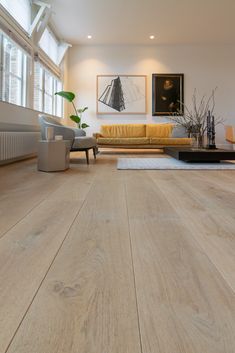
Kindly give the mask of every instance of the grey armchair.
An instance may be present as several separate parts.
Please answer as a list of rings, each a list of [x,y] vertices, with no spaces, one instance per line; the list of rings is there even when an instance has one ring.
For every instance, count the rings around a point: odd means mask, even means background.
[[[68,140],[71,142],[70,151],[85,151],[86,155],[87,164],[89,164],[89,149],[93,149],[94,158],[96,159],[96,155],[98,151],[96,139],[92,137],[87,137],[85,131],[81,129],[72,128],[62,125],[59,121],[54,118],[45,115],[39,114],[39,122],[41,129],[41,134],[42,140],[46,140],[46,136],[45,132],[47,127],[54,127],[54,135],[62,135],[64,140]]]

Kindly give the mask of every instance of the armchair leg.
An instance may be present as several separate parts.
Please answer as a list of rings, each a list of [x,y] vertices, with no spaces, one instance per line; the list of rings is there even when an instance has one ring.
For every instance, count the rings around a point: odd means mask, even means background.
[[[85,151],[86,155],[86,159],[88,165],[89,163],[89,150],[87,149]]]
[[[96,147],[93,147],[93,151],[94,159],[96,159]]]

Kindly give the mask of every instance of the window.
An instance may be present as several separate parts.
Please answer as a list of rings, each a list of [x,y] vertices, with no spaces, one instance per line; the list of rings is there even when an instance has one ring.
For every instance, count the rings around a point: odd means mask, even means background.
[[[25,31],[29,32],[31,23],[31,5],[29,0],[0,0],[0,3],[20,25]]]
[[[0,58],[1,69],[0,74],[0,99],[4,101],[23,106],[27,106],[27,80],[29,72],[28,57],[27,53],[25,52],[15,43],[4,34],[0,32],[0,47],[1,51]]]
[[[59,44],[52,32],[47,28],[46,28],[39,42],[39,45],[44,52],[48,55],[53,62],[57,64],[58,63],[59,49]]]
[[[62,98],[58,96],[55,96],[55,93],[62,90],[62,82],[57,78],[48,70],[38,62],[35,62],[35,66],[34,79],[35,83],[34,94],[34,109],[43,112],[57,116],[62,117],[63,109],[62,102]]]
[[[55,96],[55,92],[62,90],[62,83],[59,78],[61,74],[61,69],[60,64],[69,45],[66,43],[60,43],[50,29],[46,26],[49,20],[51,12],[49,2],[26,0],[0,0],[0,12],[3,16],[3,19],[0,31],[0,100],[14,104],[35,109],[45,113],[62,117],[63,111],[63,102],[61,97]],[[36,56],[39,60],[34,63]],[[20,25],[16,28],[16,21]],[[34,69],[34,75],[31,73]]]

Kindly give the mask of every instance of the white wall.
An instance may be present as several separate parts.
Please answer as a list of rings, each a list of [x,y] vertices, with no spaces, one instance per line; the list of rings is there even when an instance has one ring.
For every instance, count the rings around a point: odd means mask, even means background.
[[[225,118],[227,123],[235,123],[235,46],[224,46],[74,46],[69,51],[69,89],[75,92],[77,96],[77,106],[82,107],[87,105],[89,109],[84,115],[84,119],[91,127],[87,130],[89,134],[99,130],[100,125],[106,123],[159,122],[167,119],[159,117],[152,117],[151,110],[152,110],[151,87],[152,73],[185,73],[185,103],[189,105],[195,87],[197,89],[199,97],[205,94],[210,94],[213,88],[218,87],[216,95],[216,113],[220,116]],[[147,94],[148,102],[148,110],[146,116],[115,116],[109,115],[97,116],[96,111],[96,74],[136,74],[147,75],[148,83],[148,90]],[[224,144],[224,129],[221,125],[217,132],[217,144]]]

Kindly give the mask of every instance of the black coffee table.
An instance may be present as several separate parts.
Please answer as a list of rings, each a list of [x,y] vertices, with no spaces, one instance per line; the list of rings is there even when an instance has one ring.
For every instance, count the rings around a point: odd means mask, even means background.
[[[213,150],[201,149],[197,149],[186,147],[165,147],[164,150],[165,153],[173,157],[178,160],[181,160],[187,162],[219,162],[222,160],[235,160],[235,151],[231,150],[217,149]]]

